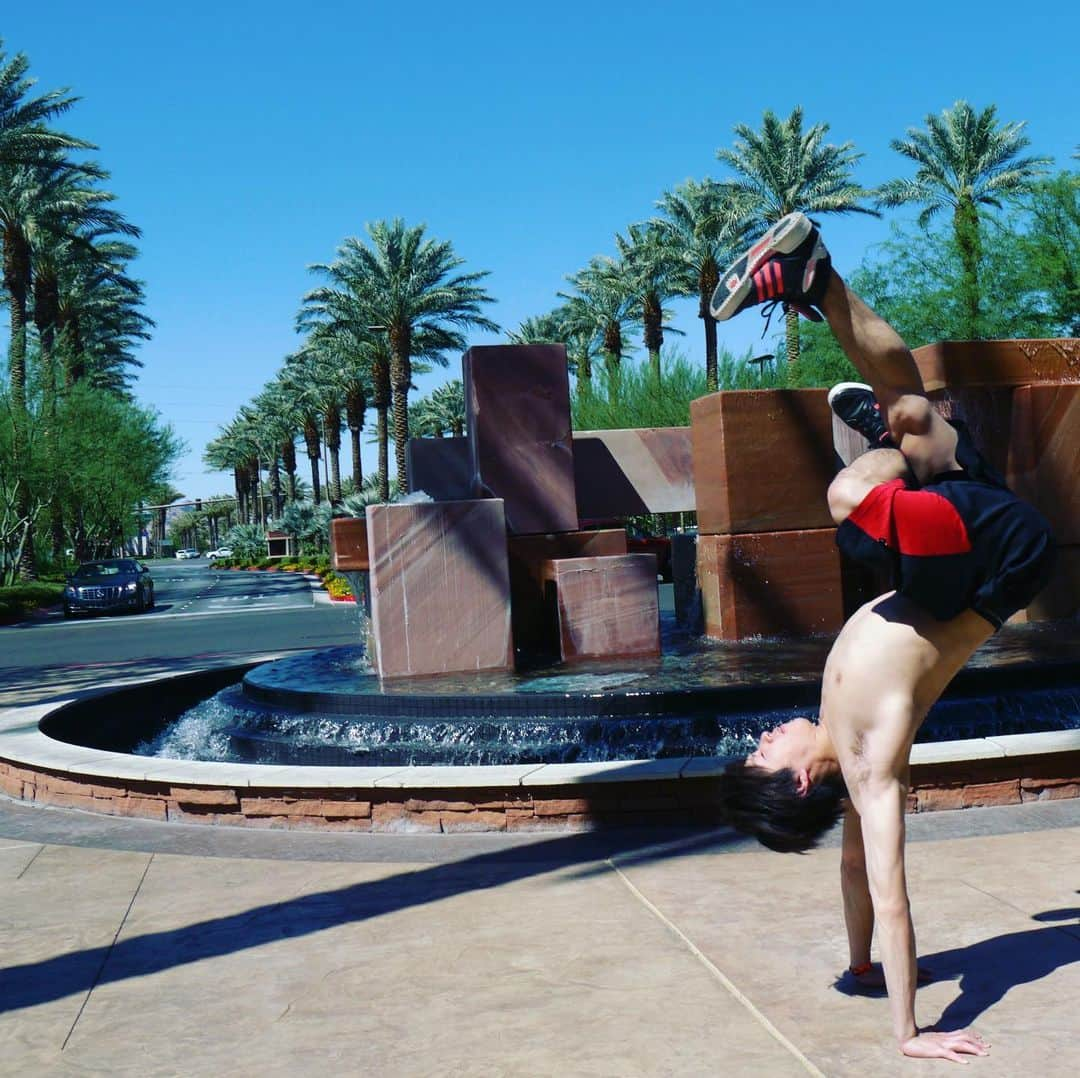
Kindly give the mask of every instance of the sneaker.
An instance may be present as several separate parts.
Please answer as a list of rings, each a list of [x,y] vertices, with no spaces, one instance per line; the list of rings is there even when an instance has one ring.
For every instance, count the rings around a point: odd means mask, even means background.
[[[870,386],[860,383],[844,382],[833,386],[828,395],[828,403],[834,413],[848,426],[864,437],[873,448],[898,448],[889,432],[882,416],[880,407]]]
[[[729,319],[745,308],[765,303],[781,303],[818,322],[823,318],[814,308],[820,303],[828,283],[831,260],[817,229],[803,213],[793,213],[782,218],[722,275],[711,299],[710,308],[713,317],[719,321]]]

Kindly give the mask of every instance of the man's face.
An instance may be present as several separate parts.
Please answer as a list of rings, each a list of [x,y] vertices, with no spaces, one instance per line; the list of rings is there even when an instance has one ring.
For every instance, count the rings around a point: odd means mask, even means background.
[[[808,766],[816,743],[815,724],[805,718],[795,718],[763,733],[760,738],[756,750],[746,758],[749,765],[771,771],[786,769],[797,770]]]

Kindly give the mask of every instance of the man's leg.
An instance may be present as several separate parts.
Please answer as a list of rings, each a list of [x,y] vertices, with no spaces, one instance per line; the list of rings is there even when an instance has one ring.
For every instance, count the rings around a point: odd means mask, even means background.
[[[891,326],[850,290],[835,271],[830,271],[830,278],[819,306],[835,337],[848,357],[873,389],[890,433],[917,479],[924,482],[935,474],[959,468],[955,456],[957,433],[936,411],[926,397],[915,361],[906,344]],[[881,461],[875,461],[869,468],[881,469]],[[889,478],[904,474],[901,470]]]

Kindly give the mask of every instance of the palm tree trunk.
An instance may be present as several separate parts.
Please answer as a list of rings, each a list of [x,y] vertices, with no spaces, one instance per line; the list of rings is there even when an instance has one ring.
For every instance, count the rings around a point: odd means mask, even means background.
[[[382,502],[389,502],[387,409],[386,405],[376,405],[377,422],[378,472],[379,497]]]
[[[36,569],[34,557],[32,494],[29,485],[30,466],[29,415],[26,387],[26,303],[30,273],[29,249],[21,237],[5,235],[3,247],[3,280],[10,307],[9,372],[13,433],[13,460],[17,484],[16,513],[27,524],[23,542],[18,555],[16,575],[19,580],[36,580]]]
[[[56,314],[59,307],[56,276],[50,272],[39,274],[34,283],[34,319],[38,332],[44,410],[46,421],[44,436],[50,522],[52,561],[57,564],[62,560],[65,543],[60,487],[62,472],[59,466],[59,434],[58,429],[55,340]]]
[[[579,392],[584,395],[592,394],[592,370],[588,342],[586,343],[578,355],[576,368],[577,384]]]
[[[321,486],[319,472],[319,465],[321,445],[317,421],[312,414],[303,419],[303,434],[312,474],[312,496],[314,504],[318,505],[321,501]]]
[[[330,457],[330,479],[328,495],[330,504],[335,507],[341,500],[340,459],[341,435],[341,416],[340,409],[336,405],[332,405],[325,410],[324,418],[325,438]]]
[[[280,517],[283,510],[283,500],[281,486],[279,464],[278,457],[273,457],[268,470],[268,477],[274,516]]]
[[[703,320],[705,344],[706,388],[708,392],[716,392],[718,388],[718,365],[717,324],[710,311],[710,303],[711,297],[719,280],[719,271],[715,263],[703,268],[699,278],[699,317]]]
[[[789,308],[785,313],[787,370],[786,375],[788,386],[797,387],[801,376],[800,363],[800,349],[799,318],[798,312]]]
[[[650,292],[646,297],[643,304],[643,338],[649,357],[650,368],[655,384],[659,385],[661,378],[661,359],[660,355],[663,341],[662,317],[662,309],[658,296]]]
[[[355,426],[350,426],[350,445],[352,457],[352,477],[355,492],[359,492],[363,484],[363,478],[360,437],[361,433],[361,427]]]
[[[297,499],[296,474],[296,458],[295,445],[291,437],[281,444],[281,456],[287,479],[287,500],[294,503]]]
[[[967,340],[979,339],[979,323],[980,301],[978,271],[981,254],[981,241],[977,208],[970,199],[962,199],[954,212],[954,231],[962,266],[961,300],[963,316],[963,335]]]

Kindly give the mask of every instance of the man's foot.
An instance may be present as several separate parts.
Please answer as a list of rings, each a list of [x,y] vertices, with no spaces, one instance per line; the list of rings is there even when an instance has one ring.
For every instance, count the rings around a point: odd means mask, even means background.
[[[768,302],[780,302],[817,322],[822,316],[813,308],[819,305],[827,286],[832,263],[817,229],[803,213],[793,213],[782,218],[746,251],[721,277],[711,299],[711,314],[718,320],[727,320],[745,308]]]
[[[828,395],[828,403],[835,414],[848,426],[864,437],[873,448],[898,448],[890,434],[882,417],[880,407],[870,386],[861,383],[843,382],[833,386]]]

